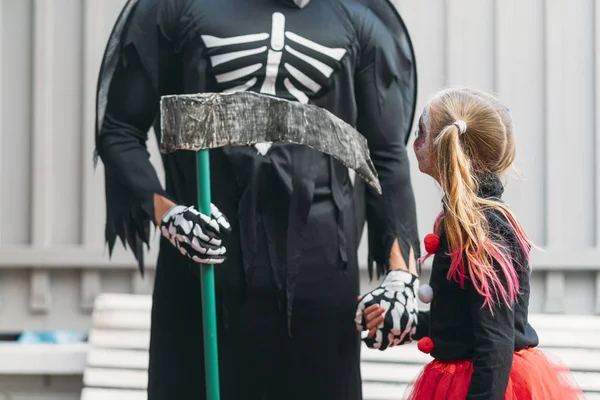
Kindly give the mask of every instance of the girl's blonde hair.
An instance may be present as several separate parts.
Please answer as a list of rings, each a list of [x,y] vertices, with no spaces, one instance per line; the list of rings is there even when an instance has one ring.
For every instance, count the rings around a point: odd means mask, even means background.
[[[500,300],[509,305],[516,301],[519,291],[519,282],[513,258],[514,254],[506,244],[492,239],[486,215],[490,212],[499,213],[511,226],[517,240],[528,262],[529,250],[532,244],[509,208],[500,199],[480,197],[480,185],[491,179],[496,179],[512,166],[516,152],[512,120],[509,111],[492,95],[470,89],[451,89],[440,92],[430,104],[429,119],[432,153],[436,162],[437,179],[444,193],[445,211],[436,225],[438,233],[444,227],[452,260],[448,276],[463,284],[466,277],[471,280],[475,288],[485,298],[484,305],[491,306]],[[458,119],[464,121],[467,128],[463,133],[455,123]],[[465,260],[468,267],[465,272]]]

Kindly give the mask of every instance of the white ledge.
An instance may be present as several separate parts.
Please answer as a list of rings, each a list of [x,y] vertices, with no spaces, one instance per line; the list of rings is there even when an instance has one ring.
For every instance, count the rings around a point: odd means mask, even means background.
[[[23,344],[12,342],[0,342],[0,375],[82,375],[86,366],[86,362],[89,345],[84,343],[66,344]]]

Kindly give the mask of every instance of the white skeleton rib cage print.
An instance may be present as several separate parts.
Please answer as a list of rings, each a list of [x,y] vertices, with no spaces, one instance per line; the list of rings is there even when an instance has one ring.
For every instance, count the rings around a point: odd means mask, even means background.
[[[346,49],[326,47],[285,29],[286,20],[284,14],[277,12],[272,14],[272,22],[271,33],[259,33],[223,38],[207,35],[201,36],[206,48],[220,48],[231,47],[231,51],[210,57],[210,62],[213,67],[256,54],[266,53],[265,63],[257,63],[234,70],[219,74],[215,76],[217,83],[224,84],[246,77],[249,79],[243,84],[222,90],[226,93],[246,91],[252,87],[259,81],[253,74],[265,67],[264,78],[259,92],[265,94],[276,95],[276,82],[282,66],[281,64],[283,52],[291,54],[293,60],[301,60],[309,64],[312,68],[303,72],[299,67],[293,65],[293,61],[283,64],[284,69],[310,92],[315,93],[319,92],[322,87],[310,75],[320,74],[329,79],[334,71],[330,66],[316,59],[301,52],[296,45],[308,48],[336,61],[340,61],[346,53]],[[309,97],[300,89],[295,86],[289,79],[285,77],[283,84],[288,93],[301,103],[309,103]],[[247,50],[236,50],[234,45],[265,41],[270,38],[270,44]],[[265,155],[272,143],[259,143],[254,145],[260,154]],[[286,43],[286,38],[291,43]]]

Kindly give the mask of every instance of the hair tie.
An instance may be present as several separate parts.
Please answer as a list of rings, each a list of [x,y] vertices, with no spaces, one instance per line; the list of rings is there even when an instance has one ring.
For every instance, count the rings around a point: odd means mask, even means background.
[[[459,130],[460,134],[464,134],[467,130],[467,124],[462,120],[457,120],[452,124],[455,125]]]

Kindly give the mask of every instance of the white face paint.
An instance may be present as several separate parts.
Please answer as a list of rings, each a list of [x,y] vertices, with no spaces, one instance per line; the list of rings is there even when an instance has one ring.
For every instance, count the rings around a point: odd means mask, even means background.
[[[420,171],[431,176],[434,171],[434,162],[431,155],[430,118],[430,109],[428,105],[424,110],[419,120],[418,129],[418,134],[413,146]]]

